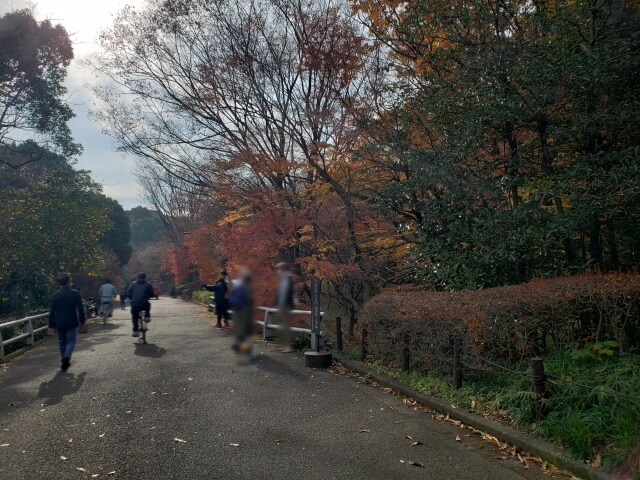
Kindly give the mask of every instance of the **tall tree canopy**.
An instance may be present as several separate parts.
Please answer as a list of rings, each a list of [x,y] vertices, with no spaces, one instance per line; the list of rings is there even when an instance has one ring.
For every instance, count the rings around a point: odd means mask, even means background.
[[[38,22],[30,10],[20,10],[0,16],[0,145],[7,147],[0,158],[0,162],[16,167],[24,163],[39,159],[49,151],[69,157],[78,153],[81,147],[73,142],[67,122],[74,116],[64,97],[67,91],[63,84],[69,64],[73,58],[72,44],[67,32],[61,25],[54,25],[48,20]],[[21,163],[15,163],[16,158],[7,156],[14,144],[30,137],[38,143],[31,144],[34,148],[28,157],[21,156]]]

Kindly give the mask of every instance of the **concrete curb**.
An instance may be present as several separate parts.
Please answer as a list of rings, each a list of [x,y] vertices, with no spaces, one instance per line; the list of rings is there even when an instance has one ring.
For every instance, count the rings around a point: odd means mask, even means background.
[[[345,367],[358,373],[369,377],[381,385],[401,394],[411,398],[432,410],[447,415],[452,419],[491,435],[502,441],[541,458],[546,461],[585,480],[612,480],[613,476],[598,470],[582,462],[568,458],[557,446],[538,438],[531,436],[478,415],[460,407],[455,408],[443,400],[423,394],[400,382],[386,375],[377,372],[360,362],[354,361],[334,352],[334,359]]]

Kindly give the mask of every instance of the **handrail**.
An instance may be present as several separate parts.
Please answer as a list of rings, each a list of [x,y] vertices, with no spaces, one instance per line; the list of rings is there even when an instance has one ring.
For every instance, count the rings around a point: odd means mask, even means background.
[[[47,313],[43,313],[30,316],[24,318],[3,323],[0,324],[0,331],[17,325],[24,324],[23,333],[3,341],[0,334],[0,361],[3,361],[5,356],[5,346],[12,344],[26,338],[26,345],[32,345],[35,341],[35,334],[47,330],[48,325],[40,327],[34,329],[33,325],[33,321],[39,319],[46,318],[50,315]]]

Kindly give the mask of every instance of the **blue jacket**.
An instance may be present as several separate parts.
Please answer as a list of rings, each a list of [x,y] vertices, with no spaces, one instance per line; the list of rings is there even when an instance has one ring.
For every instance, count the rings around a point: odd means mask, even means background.
[[[49,327],[61,330],[66,330],[77,327],[85,322],[85,312],[80,292],[66,286],[59,289],[52,297],[50,308],[49,321]]]
[[[148,283],[144,280],[138,280],[130,284],[127,290],[127,295],[131,302],[131,306],[138,307],[145,307],[148,303],[149,299],[153,297],[154,295],[153,287]]]

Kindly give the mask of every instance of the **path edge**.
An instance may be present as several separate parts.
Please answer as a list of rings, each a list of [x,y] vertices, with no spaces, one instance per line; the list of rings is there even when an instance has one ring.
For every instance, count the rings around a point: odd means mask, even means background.
[[[334,351],[334,360],[351,370],[368,377],[385,387],[413,399],[422,405],[436,412],[447,415],[451,418],[478,430],[489,434],[501,441],[537,456],[557,467],[567,471],[585,480],[612,480],[614,476],[598,470],[582,462],[567,457],[557,446],[539,438],[533,437],[517,430],[473,413],[461,407],[455,407],[440,399],[426,395],[413,389],[409,386],[374,370],[361,362],[350,359]]]

